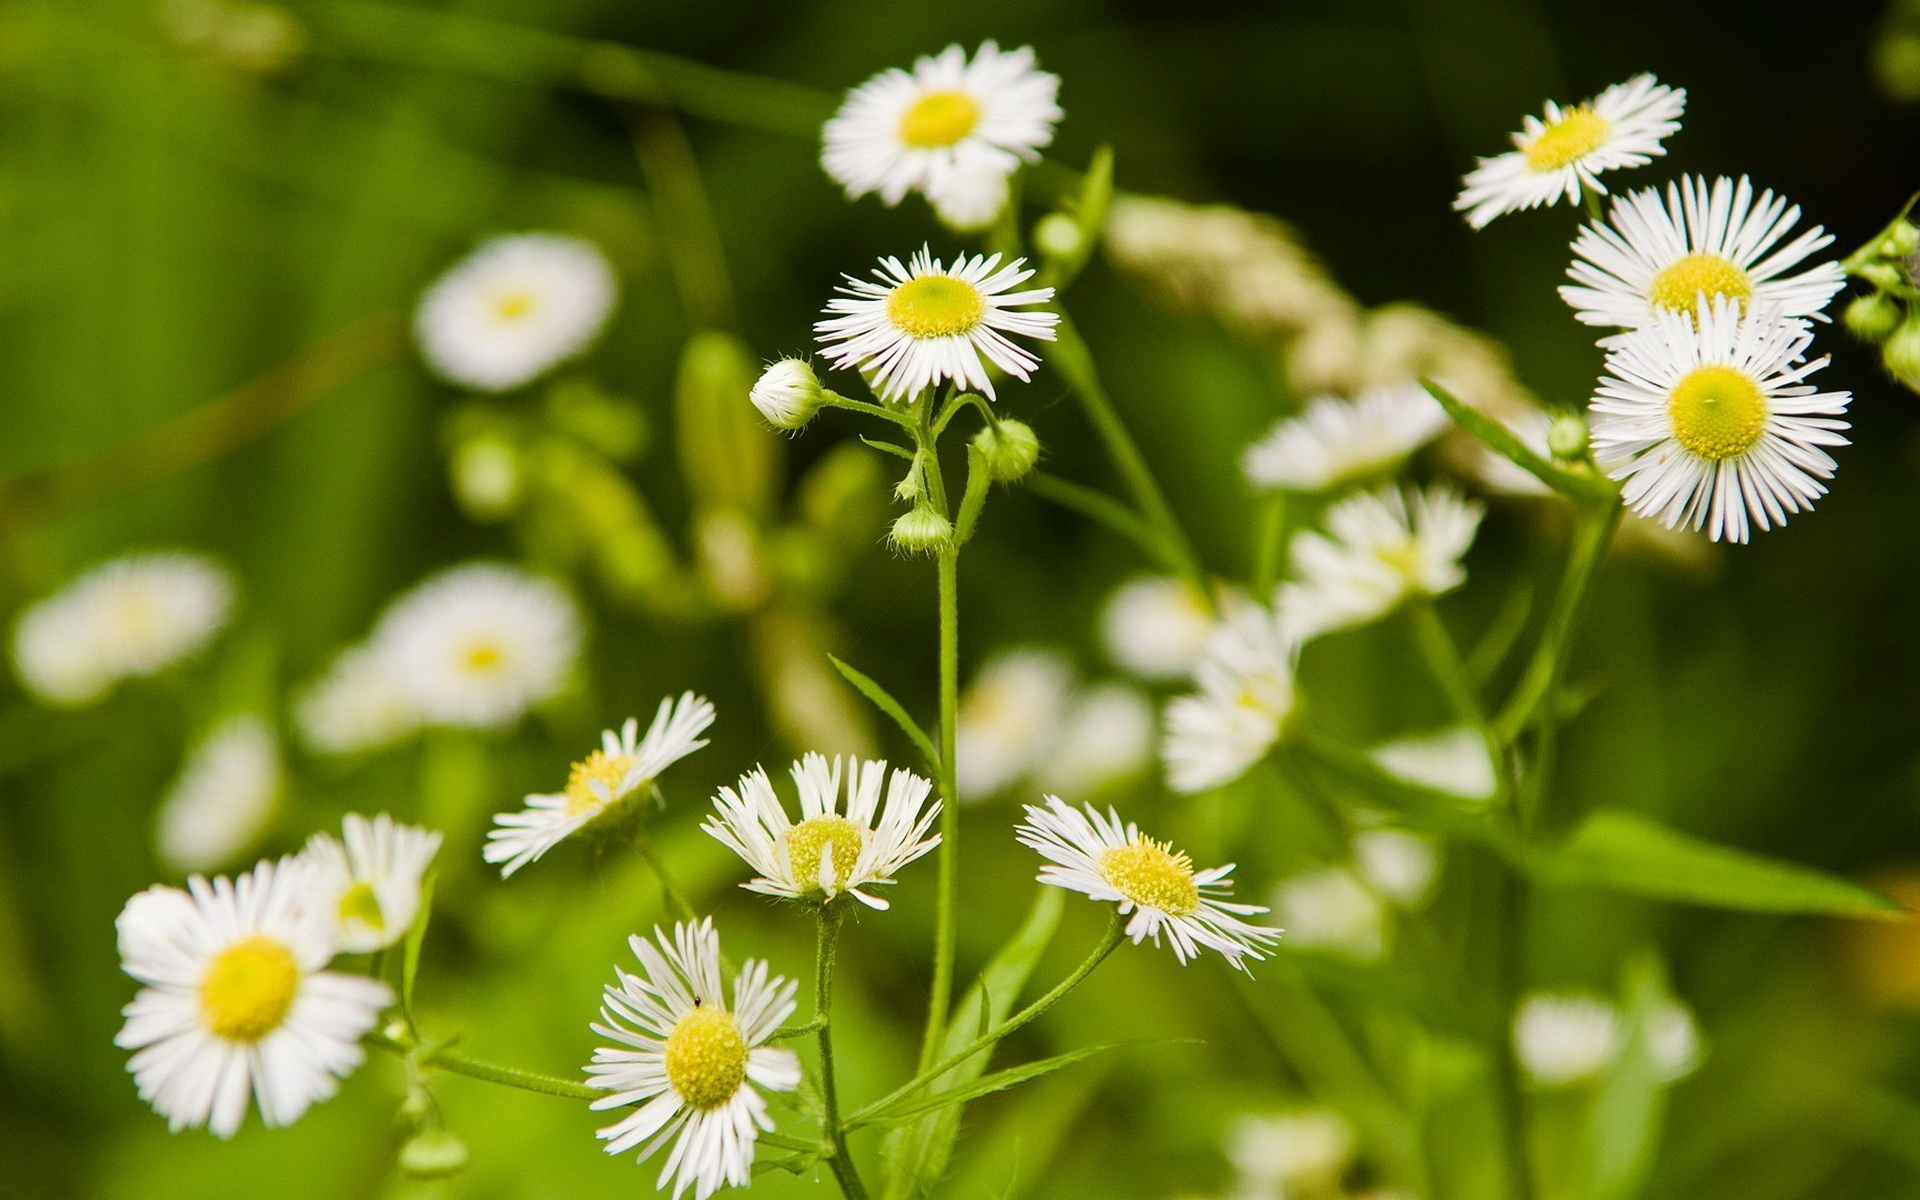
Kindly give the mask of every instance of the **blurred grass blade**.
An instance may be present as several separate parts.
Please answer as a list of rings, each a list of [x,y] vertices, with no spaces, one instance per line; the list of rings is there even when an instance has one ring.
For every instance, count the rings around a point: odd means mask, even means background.
[[[1904,915],[1904,908],[1889,897],[1857,883],[1812,868],[1772,859],[1684,834],[1639,815],[1618,811],[1594,812],[1565,845],[1530,856],[1530,867],[1537,878],[1553,884],[1598,886],[1654,898],[1736,910],[1886,918]]]
[[[1083,1048],[999,1071],[963,1086],[939,1093],[916,1102],[907,1102],[890,1112],[884,1109],[865,1120],[864,1125],[881,1128],[894,1128],[925,1115],[951,1109],[955,1111],[971,1099],[1003,1090],[1027,1081],[1040,1078],[1106,1051],[1126,1046],[1165,1041],[1169,1039],[1123,1039]]]
[[[938,752],[930,738],[911,718],[900,704],[873,679],[836,656],[829,655],[832,664],[840,674],[901,728],[920,751],[930,767],[936,767],[939,759]]]

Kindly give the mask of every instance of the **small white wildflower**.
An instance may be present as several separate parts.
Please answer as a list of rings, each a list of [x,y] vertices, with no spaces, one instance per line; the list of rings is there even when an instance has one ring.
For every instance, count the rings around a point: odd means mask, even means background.
[[[423,355],[435,371],[454,383],[493,393],[519,387],[584,349],[605,325],[617,295],[617,281],[605,257],[592,242],[573,236],[533,233],[492,238],[454,266],[424,293],[416,316],[415,330]]]
[[[282,792],[282,773],[277,738],[264,721],[253,715],[240,715],[221,723],[192,752],[157,811],[156,840],[159,858],[171,868],[182,872],[209,871],[230,863],[255,844],[264,833]]]

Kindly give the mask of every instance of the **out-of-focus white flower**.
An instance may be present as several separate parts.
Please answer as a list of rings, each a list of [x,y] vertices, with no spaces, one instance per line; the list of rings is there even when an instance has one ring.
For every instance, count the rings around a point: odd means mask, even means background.
[[[1250,603],[1229,616],[1216,630],[1195,673],[1198,692],[1171,700],[1165,709],[1162,754],[1169,784],[1180,792],[1198,792],[1234,781],[1265,756],[1278,739],[1295,706],[1294,665],[1298,647],[1272,610]]]
[[[1431,890],[1438,868],[1437,854],[1433,843],[1420,835],[1396,828],[1376,828],[1360,832],[1354,839],[1355,864],[1360,875],[1375,892],[1403,908],[1414,908],[1424,901]]]
[[[1109,683],[1086,689],[1074,699],[1053,747],[1043,757],[1032,777],[1041,790],[1089,798],[1138,776],[1153,763],[1156,726],[1154,707],[1147,697],[1128,685]]]
[[[851,200],[876,191],[888,205],[897,204],[910,190],[923,193],[947,223],[964,231],[989,225],[1007,201],[1007,179],[1023,162],[1037,161],[1063,114],[1056,101],[1059,77],[1037,69],[1031,48],[1003,51],[987,40],[970,60],[957,44],[934,56],[921,56],[910,72],[891,68],[853,89],[823,131],[822,164]]]
[[[616,277],[603,254],[592,242],[573,236],[535,233],[496,237],[485,242],[435,282],[423,296],[414,322],[417,339],[429,366],[451,382],[489,392],[506,391],[526,383],[585,348],[605,325],[617,295]]]
[[[1402,738],[1375,747],[1370,754],[1383,769],[1412,783],[1450,793],[1467,800],[1483,803],[1492,798],[1496,789],[1495,769],[1484,738],[1476,729],[1457,727],[1436,733]]]
[[[1295,537],[1290,551],[1296,578],[1282,586],[1278,602],[1283,623],[1301,640],[1378,619],[1413,595],[1436,596],[1458,587],[1466,578],[1461,561],[1472,542],[1484,510],[1449,487],[1437,486],[1422,490],[1387,487],[1353,495],[1331,508],[1325,518],[1327,532],[1305,531]]]
[[[1282,420],[1242,454],[1242,469],[1249,483],[1257,489],[1278,489],[1295,492],[1326,492],[1393,467],[1441,433],[1449,423],[1445,411],[1420,385],[1410,382],[1366,390],[1350,401],[1326,394],[1312,399],[1299,415]]]
[[[1537,1085],[1549,1088],[1565,1087],[1593,1078],[1613,1063],[1626,1045],[1627,1025],[1619,1009],[1607,999],[1584,992],[1533,993],[1520,1005],[1514,1020],[1514,1044],[1522,1066]],[[1676,1002],[1665,1002],[1654,1010],[1646,1033],[1648,1052],[1664,1080],[1680,1079],[1697,1067],[1700,1056],[1698,1032],[1689,1010]]]
[[[338,655],[326,672],[300,695],[294,709],[295,720],[307,745],[320,753],[335,755],[354,754],[389,746],[413,734],[420,727],[421,715],[410,691],[394,675],[389,662],[367,645],[352,647]]]
[[[22,613],[14,631],[13,656],[19,680],[39,699],[55,705],[80,706],[98,701],[123,679],[153,675],[202,649],[227,622],[234,600],[233,580],[224,567],[197,553],[166,551],[131,554],[96,565]]]
[[[1308,871],[1283,881],[1274,891],[1272,903],[1274,914],[1285,930],[1290,946],[1329,949],[1365,962],[1379,958],[1385,949],[1387,912],[1381,898],[1354,873],[1343,868],[1330,866]]]
[[[1235,1124],[1228,1143],[1228,1155],[1238,1175],[1242,1193],[1274,1196],[1276,1200],[1337,1185],[1353,1158],[1356,1142],[1352,1128],[1340,1115],[1326,1109],[1302,1109],[1274,1114],[1246,1114]]]
[[[171,868],[184,873],[216,869],[238,858],[263,835],[282,791],[282,772],[276,736],[263,720],[253,715],[240,715],[221,723],[194,749],[158,809],[155,840],[160,859]]]
[[[379,621],[370,641],[392,678],[401,682],[426,723],[462,727],[495,728],[510,724],[531,707],[557,693],[576,660],[581,637],[577,610],[558,585],[515,567],[485,562],[452,567],[428,579],[394,602]]]
[[[1216,623],[1204,599],[1188,584],[1176,578],[1142,575],[1127,582],[1113,593],[1103,611],[1101,627],[1106,653],[1115,664],[1142,679],[1158,681],[1190,678],[1205,649]]]
[[[342,841],[325,832],[313,835],[302,853],[311,871],[310,896],[315,908],[334,917],[337,947],[345,953],[371,953],[396,944],[411,928],[419,910],[424,875],[443,839],[441,833],[399,823],[383,812],[371,819],[350,812],[343,818]]]
[[[1071,665],[1056,651],[1030,648],[1002,652],[987,662],[966,689],[958,707],[957,783],[961,797],[968,801],[990,797],[1034,769],[1053,745],[1070,700],[1074,681]]]

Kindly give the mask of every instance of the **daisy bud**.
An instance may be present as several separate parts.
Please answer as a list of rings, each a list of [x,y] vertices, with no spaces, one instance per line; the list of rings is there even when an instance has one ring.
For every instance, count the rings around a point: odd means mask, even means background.
[[[419,1132],[403,1146],[399,1155],[399,1165],[404,1175],[417,1180],[441,1180],[457,1175],[468,1165],[469,1153],[461,1139],[444,1129],[432,1129]]]
[[[1010,483],[1021,479],[1033,469],[1039,456],[1040,446],[1036,435],[1030,426],[1018,420],[1006,419],[980,430],[973,439],[973,446],[982,453],[990,477],[996,482]]]
[[[1920,230],[1907,221],[1900,221],[1889,230],[1883,239],[1879,248],[1882,255],[1891,258],[1904,258],[1920,250]]]
[[[948,518],[928,508],[915,507],[897,519],[891,528],[890,538],[897,547],[910,553],[935,551],[949,545],[954,530]]]
[[[1078,221],[1062,213],[1055,213],[1042,218],[1036,225],[1033,232],[1034,242],[1041,252],[1051,258],[1072,259],[1081,253],[1086,241],[1084,230]]]
[[[750,400],[769,424],[777,428],[790,430],[799,429],[811,420],[823,402],[822,389],[814,372],[806,360],[784,359],[767,367],[750,391]]]
[[[511,444],[498,437],[481,437],[464,442],[455,451],[449,464],[452,488],[461,507],[476,520],[496,520],[507,516],[516,507],[522,492],[522,472],[518,458]]]
[[[1904,382],[1920,384],[1920,313],[1909,316],[1883,345],[1883,360],[1888,371]]]
[[[1576,413],[1569,413],[1560,416],[1553,421],[1548,432],[1548,447],[1554,458],[1562,460],[1576,460],[1586,455],[1591,431],[1584,417]]]
[[[1852,301],[1844,312],[1844,319],[1849,329],[1864,341],[1879,342],[1885,340],[1898,325],[1901,317],[1901,308],[1898,302],[1884,292],[1875,292]]]

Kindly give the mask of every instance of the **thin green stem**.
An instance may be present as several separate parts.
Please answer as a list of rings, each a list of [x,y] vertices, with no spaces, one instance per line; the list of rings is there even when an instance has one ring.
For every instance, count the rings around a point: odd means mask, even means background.
[[[909,430],[918,428],[915,418],[895,408],[849,397],[822,388],[823,405],[858,412],[885,420]]]
[[[1286,533],[1288,522],[1288,494],[1282,490],[1266,498],[1262,503],[1256,535],[1253,592],[1256,597],[1266,598],[1277,584],[1285,559]]]
[[[958,629],[958,545],[940,549],[937,558],[939,620],[939,678],[938,781],[943,803],[940,818],[941,837],[938,864],[935,959],[919,1064],[924,1071],[944,1039],[955,968],[959,896],[958,845],[960,808],[957,787]]]
[[[1503,745],[1510,744],[1534,721],[1561,677],[1581,608],[1596,568],[1623,512],[1618,500],[1583,511],[1575,531],[1566,569],[1536,652],[1512,697],[1494,724],[1494,733]]]
[[[981,1035],[952,1055],[920,1070],[914,1078],[880,1099],[865,1106],[850,1116],[844,1124],[847,1129],[858,1128],[891,1105],[921,1089],[981,1051],[986,1050],[1040,1016],[1087,978],[1113,951],[1125,937],[1126,918],[1116,911],[1102,940],[1078,967],[1047,993],[998,1026]]]
[[[1457,719],[1476,728],[1484,728],[1486,719],[1471,672],[1430,598],[1420,597],[1408,606],[1408,616],[1421,652]]]
[[[1498,934],[1496,974],[1499,1019],[1490,1033],[1503,1117],[1503,1148],[1510,1195],[1515,1200],[1532,1200],[1535,1190],[1530,1152],[1529,1122],[1520,1064],[1511,1031],[1524,986],[1525,966],[1524,960],[1527,900],[1525,879],[1518,865],[1502,862],[1498,868]]]
[[[566,1098],[592,1100],[604,1097],[607,1092],[574,1081],[530,1071],[488,1063],[444,1048],[432,1049],[406,1043],[379,1033],[369,1033],[363,1040],[368,1044],[403,1058],[415,1058],[422,1067],[442,1069],[476,1079],[526,1091]]]
[[[817,1024],[820,1080],[823,1110],[823,1132],[832,1145],[833,1152],[829,1164],[847,1200],[867,1200],[867,1191],[850,1153],[839,1114],[838,1095],[834,1066],[831,1031],[831,996],[839,932],[845,901],[823,903],[816,911],[817,934],[814,1020]]]
[[[644,816],[635,821],[634,843],[641,856],[654,874],[666,906],[679,921],[696,922],[700,915],[680,890],[667,865],[651,838]]]

